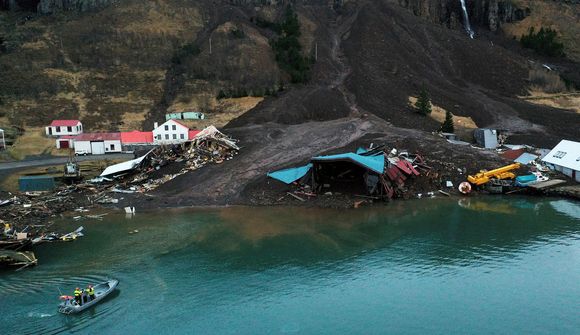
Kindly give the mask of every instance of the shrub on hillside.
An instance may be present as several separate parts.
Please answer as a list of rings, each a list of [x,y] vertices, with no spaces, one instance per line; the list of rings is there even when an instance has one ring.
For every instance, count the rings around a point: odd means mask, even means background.
[[[542,28],[536,33],[534,27],[531,27],[527,35],[522,35],[520,41],[523,47],[532,49],[542,55],[554,57],[560,57],[564,56],[564,45],[557,41],[557,32],[550,28]]]
[[[300,24],[297,15],[289,6],[285,14],[283,22],[279,24],[279,37],[270,41],[271,46],[275,54],[275,58],[281,69],[289,74],[293,83],[303,83],[309,81],[310,59],[302,55],[302,47],[299,42],[300,32]]]
[[[446,111],[446,114],[445,119],[441,125],[441,129],[439,129],[443,132],[449,133],[453,133],[454,131],[453,117],[450,111]]]
[[[415,104],[415,106],[418,110],[418,112],[422,115],[426,115],[430,114],[432,110],[431,108],[431,104],[429,96],[426,90],[427,89],[422,89],[417,100]]]

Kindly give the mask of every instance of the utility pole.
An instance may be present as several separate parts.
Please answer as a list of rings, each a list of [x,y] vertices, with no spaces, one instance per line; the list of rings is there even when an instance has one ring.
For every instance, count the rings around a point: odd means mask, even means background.
[[[211,56],[212,52],[212,40],[210,36],[209,38],[209,53]]]

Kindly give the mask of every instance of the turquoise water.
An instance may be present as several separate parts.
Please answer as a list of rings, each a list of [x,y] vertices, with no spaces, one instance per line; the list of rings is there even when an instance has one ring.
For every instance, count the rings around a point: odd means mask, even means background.
[[[579,334],[580,323],[580,204],[558,199],[486,198],[461,202],[444,199],[393,202],[381,208],[346,210],[279,208],[230,208],[206,210],[169,210],[147,213],[139,212],[132,218],[110,213],[104,221],[83,221],[86,237],[74,242],[40,246],[36,252],[41,264],[24,272],[0,272],[0,334],[45,334],[68,333],[91,334],[467,334]],[[59,291],[71,293],[75,286],[98,282],[108,277],[120,279],[119,290],[109,299],[80,315],[66,316],[56,313]],[[73,230],[79,223],[71,222],[67,226]]]

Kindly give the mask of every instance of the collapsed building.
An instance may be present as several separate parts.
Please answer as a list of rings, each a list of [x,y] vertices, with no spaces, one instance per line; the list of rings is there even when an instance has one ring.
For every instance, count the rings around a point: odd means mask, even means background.
[[[60,214],[70,212],[84,213],[97,204],[119,204],[119,192],[123,198],[128,193],[147,193],[179,175],[199,169],[210,164],[219,164],[234,157],[240,150],[236,140],[229,137],[219,131],[211,125],[200,132],[193,140],[183,143],[159,146],[134,159],[109,166],[97,178],[68,185],[54,184],[44,192],[29,192],[12,195],[6,200],[0,199],[0,223],[4,228],[4,233],[0,232],[0,264],[22,267],[37,264],[33,254],[25,253],[41,242],[68,241],[82,235],[82,227],[71,233],[65,234],[50,232],[50,220]],[[101,220],[103,215],[78,214],[72,220],[93,219]],[[8,252],[4,250],[14,250],[20,253]]]
[[[302,185],[311,190],[312,194],[335,193],[345,193],[359,195],[365,195],[381,199],[390,199],[403,196],[407,192],[406,181],[420,175],[422,171],[426,173],[431,169],[419,154],[410,154],[406,152],[399,152],[395,149],[387,152],[386,147],[382,146],[377,148],[367,150],[360,147],[355,153],[351,152],[331,155],[312,157],[307,165],[299,167],[286,169],[268,173],[267,176],[287,184],[293,184]]]

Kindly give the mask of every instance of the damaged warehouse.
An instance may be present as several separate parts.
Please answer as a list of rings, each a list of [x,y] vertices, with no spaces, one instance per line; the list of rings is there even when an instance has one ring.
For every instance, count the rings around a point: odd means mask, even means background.
[[[421,156],[417,154],[399,153],[394,149],[387,153],[384,146],[368,150],[360,148],[355,152],[313,157],[308,165],[278,171],[266,174],[269,177],[290,184],[294,183],[302,186],[303,189],[295,193],[311,196],[318,194],[339,193],[358,195],[363,195],[377,199],[390,199],[398,197],[404,197],[408,190],[405,185],[405,181],[420,175],[419,170],[429,171],[430,167],[426,166]]]

